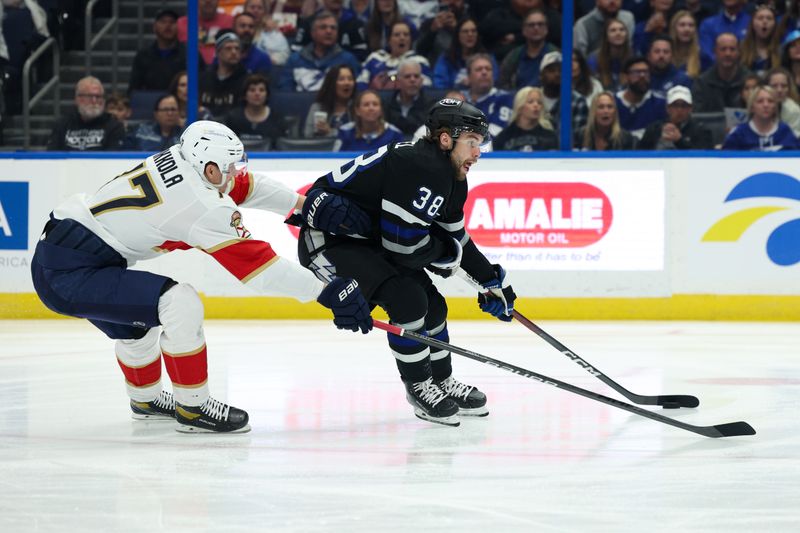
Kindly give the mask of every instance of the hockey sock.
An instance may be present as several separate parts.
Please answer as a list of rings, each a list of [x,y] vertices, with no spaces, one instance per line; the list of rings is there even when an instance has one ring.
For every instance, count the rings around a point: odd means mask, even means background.
[[[160,328],[156,327],[150,329],[142,338],[130,340],[117,340],[115,344],[115,352],[118,363],[125,377],[127,394],[132,400],[140,402],[148,402],[154,400],[162,390],[161,378],[161,352],[159,346],[159,338]]]

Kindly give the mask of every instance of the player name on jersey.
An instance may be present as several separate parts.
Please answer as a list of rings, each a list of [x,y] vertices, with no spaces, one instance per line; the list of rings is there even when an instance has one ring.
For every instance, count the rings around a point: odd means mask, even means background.
[[[165,185],[168,188],[183,181],[183,177],[179,172],[173,175],[169,175],[178,169],[178,165],[174,158],[172,151],[168,149],[153,156],[154,162],[159,173],[162,181]]]

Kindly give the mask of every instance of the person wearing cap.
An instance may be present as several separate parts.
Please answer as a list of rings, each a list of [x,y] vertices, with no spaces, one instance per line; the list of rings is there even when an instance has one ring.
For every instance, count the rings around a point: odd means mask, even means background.
[[[199,81],[199,103],[208,109],[214,117],[222,117],[240,103],[244,81],[248,73],[241,60],[241,50],[240,39],[233,30],[223,30],[217,34],[216,45],[216,63],[201,75]]]
[[[666,117],[665,100],[655,95],[650,89],[650,66],[646,59],[638,56],[627,60],[623,69],[628,81],[626,88],[619,91],[615,94],[619,116],[620,125],[640,140],[646,127],[655,121],[662,120]]]
[[[796,87],[800,87],[800,29],[795,29],[786,35],[782,44],[782,54],[781,65],[792,73],[792,80]]]
[[[539,86],[540,65],[545,55],[559,49],[554,45],[546,41],[548,32],[547,24],[548,20],[544,11],[540,9],[533,9],[525,16],[522,26],[522,33],[525,43],[511,50],[504,59],[500,69],[500,78],[498,85],[504,89],[515,90],[528,86]]]
[[[696,79],[692,86],[692,93],[695,112],[723,112],[725,107],[737,107],[745,77],[750,73],[739,61],[740,53],[738,37],[731,33],[722,33],[717,37],[714,51],[716,59],[715,63],[709,69]]]
[[[137,52],[131,68],[128,89],[129,94],[133,91],[167,91],[170,81],[179,72],[186,69],[186,48],[178,39],[177,26],[178,14],[170,9],[162,9],[156,15],[152,26],[155,41]]]
[[[666,101],[666,120],[660,120],[652,123],[646,128],[638,148],[644,150],[686,150],[690,149],[707,150],[713,149],[712,132],[692,119],[692,97],[691,92],[686,86],[678,85],[668,90]]]
[[[701,55],[711,58],[715,55],[716,41],[719,36],[724,33],[731,33],[740,41],[745,37],[751,16],[745,9],[748,0],[721,0],[722,7],[716,15],[707,18],[700,23],[699,32]]]
[[[560,129],[560,102],[561,80],[561,69],[562,57],[561,52],[550,52],[543,58],[540,68],[540,78],[545,108],[549,114],[555,128]],[[586,125],[589,112],[589,106],[585,97],[573,89],[571,101],[572,130],[576,131]]]

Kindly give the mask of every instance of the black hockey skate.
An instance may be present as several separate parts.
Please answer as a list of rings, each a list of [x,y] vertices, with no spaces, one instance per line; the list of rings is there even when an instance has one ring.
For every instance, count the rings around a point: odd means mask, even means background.
[[[242,433],[250,431],[249,417],[246,411],[228,405],[209,397],[201,406],[189,406],[176,403],[175,417],[178,422],[177,431],[187,433]]]
[[[451,376],[437,383],[450,399],[451,399],[459,406],[459,415],[470,416],[483,417],[489,414],[486,404],[487,400],[486,395],[473,386],[462,383]]]
[[[133,400],[129,401],[132,412],[132,418],[139,420],[175,420],[175,404],[173,396],[170,392],[162,391],[154,400],[147,402],[140,402]]]
[[[413,383],[405,383],[408,401],[414,408],[415,414],[418,418],[432,422],[455,427],[460,425],[458,417],[459,409],[457,403],[448,398],[447,394],[430,378],[424,381]]]

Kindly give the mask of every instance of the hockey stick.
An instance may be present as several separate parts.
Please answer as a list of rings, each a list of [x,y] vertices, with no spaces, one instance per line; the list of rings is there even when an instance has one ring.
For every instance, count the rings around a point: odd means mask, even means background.
[[[666,409],[685,407],[697,407],[700,403],[697,397],[689,395],[661,395],[651,396],[637,394],[628,390],[607,376],[598,369],[580,357],[515,309],[511,314],[515,319],[571,360],[604,383],[634,403],[642,405],[659,405]],[[460,268],[457,275],[479,290],[483,289],[481,285]]]
[[[559,388],[618,408],[646,418],[705,436],[713,438],[748,435],[755,435],[755,430],[747,423],[742,421],[711,426],[697,426],[678,421],[624,402],[595,393],[590,391],[526,369],[462,348],[377,320],[373,320],[374,327],[408,339],[412,339],[428,346],[458,354],[473,360],[487,364],[539,382]]]

